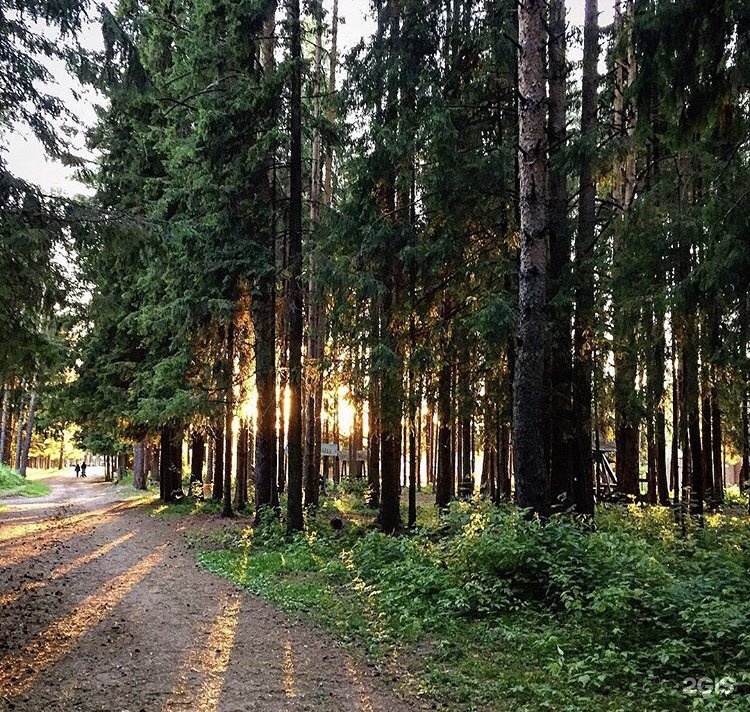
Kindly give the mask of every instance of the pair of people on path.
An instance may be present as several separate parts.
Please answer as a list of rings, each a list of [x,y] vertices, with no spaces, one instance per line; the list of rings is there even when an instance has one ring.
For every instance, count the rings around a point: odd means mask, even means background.
[[[75,469],[76,477],[80,477],[85,478],[86,476],[86,468],[87,466],[85,462],[81,464],[76,463]]]

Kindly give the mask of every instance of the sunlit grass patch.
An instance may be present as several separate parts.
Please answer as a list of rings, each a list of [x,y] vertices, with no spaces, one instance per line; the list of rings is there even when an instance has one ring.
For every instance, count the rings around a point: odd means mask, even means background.
[[[50,493],[50,487],[41,481],[42,477],[38,476],[34,473],[28,472],[31,476],[24,478],[19,475],[13,470],[5,466],[0,466],[0,497],[22,496],[25,497],[37,497],[44,496]]]

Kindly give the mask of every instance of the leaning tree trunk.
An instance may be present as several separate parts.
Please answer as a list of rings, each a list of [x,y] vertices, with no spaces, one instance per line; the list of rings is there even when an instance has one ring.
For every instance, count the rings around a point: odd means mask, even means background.
[[[546,43],[546,3],[541,0],[523,0],[518,4],[519,46],[518,74],[519,86],[519,128],[520,234],[519,294],[516,368],[514,386],[514,448],[516,464],[516,490],[518,505],[545,517],[549,508],[546,470],[544,460],[544,439],[540,423],[544,422],[545,405],[544,386],[544,354],[548,223],[546,202],[547,166],[545,123],[546,91],[545,51]]]

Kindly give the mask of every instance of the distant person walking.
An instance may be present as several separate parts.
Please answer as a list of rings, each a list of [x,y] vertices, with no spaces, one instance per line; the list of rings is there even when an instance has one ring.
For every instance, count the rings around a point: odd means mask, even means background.
[[[87,466],[85,462],[84,461],[81,465],[81,477],[84,478],[86,477],[86,468]]]
[[[76,474],[77,479],[78,478],[80,474],[81,470],[80,464],[77,462],[74,469]]]

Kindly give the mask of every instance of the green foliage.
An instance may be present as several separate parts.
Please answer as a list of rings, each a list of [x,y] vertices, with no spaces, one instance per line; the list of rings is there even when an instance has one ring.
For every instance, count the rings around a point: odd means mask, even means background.
[[[27,497],[36,497],[48,495],[50,491],[50,487],[42,482],[21,477],[13,470],[5,466],[0,466],[0,497],[20,496]]]
[[[594,532],[564,518],[544,524],[528,520],[509,507],[496,509],[480,503],[454,505],[443,521],[396,539],[363,528],[349,515],[343,533],[333,534],[326,517],[339,510],[325,505],[307,534],[288,539],[275,521],[231,539],[221,550],[202,551],[199,558],[205,566],[289,610],[307,616],[382,657],[395,653],[417,674],[423,692],[443,701],[449,709],[643,710],[643,699],[650,700],[649,709],[741,709],[740,691],[729,697],[683,694],[683,680],[689,677],[734,678],[739,686],[750,659],[750,574],[750,529],[746,521],[726,515],[708,516],[705,527],[683,540],[667,509],[603,509]]]

